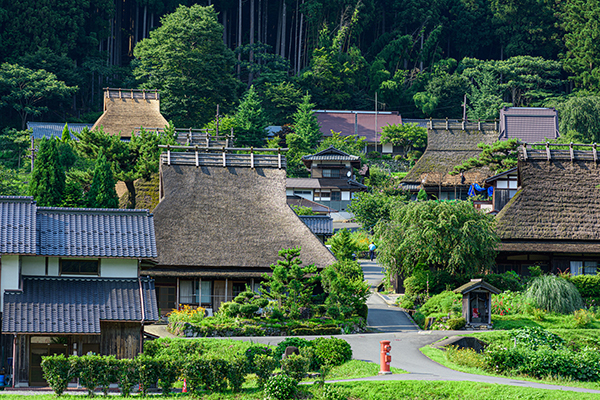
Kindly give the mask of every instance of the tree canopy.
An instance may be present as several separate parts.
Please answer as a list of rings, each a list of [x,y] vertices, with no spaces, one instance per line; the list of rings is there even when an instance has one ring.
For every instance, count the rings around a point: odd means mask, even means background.
[[[34,166],[30,181],[28,194],[34,198],[39,206],[52,206],[57,207],[61,205],[62,201],[62,197],[65,187],[65,183],[66,177],[63,169],[59,162],[58,140],[54,139],[47,139],[43,138],[41,142]]]

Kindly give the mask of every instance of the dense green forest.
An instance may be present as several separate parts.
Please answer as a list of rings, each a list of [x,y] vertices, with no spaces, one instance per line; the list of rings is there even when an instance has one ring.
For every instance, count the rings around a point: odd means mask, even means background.
[[[462,118],[464,98],[469,119],[494,119],[502,106],[553,106],[559,110],[561,133],[566,140],[600,142],[600,39],[600,0],[342,0],[231,0],[199,2],[180,0],[0,0],[0,193],[23,193],[26,184],[28,135],[25,131],[26,121],[94,122],[101,113],[103,87],[154,88],[161,90],[161,112],[178,128],[212,126],[220,104],[222,129],[233,127],[240,144],[261,145],[267,125],[287,125],[278,143],[293,149],[289,154],[291,175],[302,175],[300,156],[315,150],[320,137],[309,109],[397,110],[405,118]],[[100,163],[100,155],[69,144],[86,161],[60,167],[71,173],[64,190],[90,190],[94,161]],[[108,152],[105,156],[116,178],[131,183],[141,172],[116,168],[131,162]],[[122,150],[134,158],[144,154],[133,148]]]

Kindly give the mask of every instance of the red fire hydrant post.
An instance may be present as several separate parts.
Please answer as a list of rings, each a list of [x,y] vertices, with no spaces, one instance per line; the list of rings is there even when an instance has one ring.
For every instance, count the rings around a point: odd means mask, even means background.
[[[380,370],[379,374],[381,375],[385,374],[389,374],[393,373],[390,370],[391,356],[390,352],[391,350],[390,341],[386,340],[382,340],[384,341],[380,341]]]

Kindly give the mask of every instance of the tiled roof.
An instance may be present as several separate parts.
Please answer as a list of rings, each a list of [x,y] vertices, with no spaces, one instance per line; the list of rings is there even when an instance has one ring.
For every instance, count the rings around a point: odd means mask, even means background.
[[[0,254],[36,254],[36,207],[32,197],[0,196]]]
[[[158,321],[158,311],[155,298],[154,281],[148,278],[133,279],[117,278],[74,278],[52,277],[23,277],[23,291],[6,291],[4,295],[3,325],[2,329],[4,333],[52,333],[75,334],[100,334],[100,321]],[[144,299],[143,304],[140,298],[141,293]]]
[[[39,207],[37,215],[38,239],[38,255],[65,256],[105,257],[156,258],[157,254],[154,233],[153,217],[147,210],[95,209],[83,209]]]
[[[286,178],[286,188],[291,189],[295,188],[300,189],[348,189],[367,190],[366,186],[354,180],[345,178],[341,179],[329,178]]]
[[[315,154],[303,156],[301,160],[322,161],[320,160],[349,161],[356,161],[360,160],[360,157],[348,154],[331,146],[330,147]]]
[[[306,215],[299,215],[300,219],[309,227],[314,234],[318,234],[333,235],[333,220],[331,217],[323,215],[308,216]]]
[[[157,258],[153,216],[146,210],[96,209],[37,207],[32,197],[22,197],[0,196],[0,254],[30,254],[48,256],[91,257],[132,258]]]
[[[62,137],[62,132],[66,123],[40,122],[27,122],[27,127],[32,130],[32,134],[34,139],[38,139],[56,137]],[[91,129],[94,124],[68,123],[67,124],[70,131],[81,132],[85,128]],[[71,138],[76,139],[74,135],[71,132]]]
[[[558,118],[557,111],[553,108],[539,108],[517,107],[504,107],[500,112],[500,133],[499,140],[505,140],[515,138],[528,143],[543,142],[547,139],[555,139],[559,137]]]
[[[396,112],[379,112],[376,117],[375,111],[349,111],[327,110],[316,110],[315,115],[321,127],[321,131],[324,136],[331,136],[331,131],[341,132],[342,136],[356,135],[366,138],[367,142],[371,143],[380,142],[381,138],[381,128],[389,124],[402,124],[402,117]]]
[[[297,195],[287,195],[287,204],[291,206],[297,206],[310,207],[314,213],[325,213],[338,212],[335,210],[319,203],[312,201]]]

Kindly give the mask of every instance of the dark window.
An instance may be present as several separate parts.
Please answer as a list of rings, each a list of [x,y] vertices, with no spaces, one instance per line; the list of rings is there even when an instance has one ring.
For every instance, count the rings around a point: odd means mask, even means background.
[[[232,293],[233,297],[237,296],[238,295],[246,290],[246,285],[248,285],[244,282],[234,282],[232,285]]]
[[[340,170],[338,169],[323,169],[323,177],[328,178],[339,178],[340,176]]]
[[[67,274],[68,275],[99,275],[99,260],[61,260],[61,275]]]
[[[331,201],[340,201],[341,199],[341,192],[336,191],[332,191],[334,192],[331,192]]]

